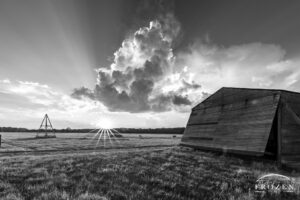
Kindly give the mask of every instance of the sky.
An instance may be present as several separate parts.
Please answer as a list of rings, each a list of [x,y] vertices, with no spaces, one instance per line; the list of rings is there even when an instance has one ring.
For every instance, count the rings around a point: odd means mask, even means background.
[[[0,127],[11,126],[15,127],[38,128],[43,117],[47,112],[54,128],[97,128],[105,124],[115,128],[120,127],[149,128],[186,126],[191,108],[222,87],[237,87],[282,89],[300,92],[300,13],[300,2],[295,0],[288,1],[278,0],[233,0],[229,1],[209,0],[191,0],[187,1],[173,0],[48,0],[0,0]]]

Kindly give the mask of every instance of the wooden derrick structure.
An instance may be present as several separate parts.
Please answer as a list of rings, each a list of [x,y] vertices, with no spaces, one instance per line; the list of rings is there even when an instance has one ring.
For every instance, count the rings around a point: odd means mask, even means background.
[[[52,125],[50,119],[46,113],[45,115],[40,126],[38,131],[36,135],[36,138],[56,138],[56,136]]]

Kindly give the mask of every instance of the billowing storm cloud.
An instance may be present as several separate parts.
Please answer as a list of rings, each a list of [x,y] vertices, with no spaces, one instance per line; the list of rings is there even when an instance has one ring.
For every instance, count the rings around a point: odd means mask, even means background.
[[[201,86],[191,80],[185,66],[179,67],[175,67],[175,58],[172,48],[180,32],[180,24],[171,13],[157,20],[151,21],[148,27],[143,27],[131,34],[123,41],[121,46],[114,54],[114,59],[112,64],[108,67],[99,68],[97,82],[94,91],[84,88],[75,89],[72,96],[78,98],[85,96],[100,101],[111,111],[143,112],[150,111],[159,112],[171,110],[179,110],[187,106],[191,105],[194,100],[191,100],[189,94],[193,91],[200,89]]]

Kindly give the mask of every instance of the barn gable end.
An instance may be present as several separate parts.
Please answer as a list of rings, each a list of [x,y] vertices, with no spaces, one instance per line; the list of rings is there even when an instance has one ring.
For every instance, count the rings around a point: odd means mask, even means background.
[[[276,93],[256,94],[255,91],[242,91],[239,89],[223,88],[202,103],[193,108],[189,121],[182,140],[182,144],[187,144],[193,146],[212,148],[219,149],[223,151],[238,151],[250,154],[260,155],[264,154],[275,114],[279,100],[279,95]],[[254,142],[249,143],[249,139]]]
[[[193,108],[181,141],[181,145],[202,149],[206,149],[236,153],[249,155],[262,156],[268,155],[278,159],[280,163],[290,166],[300,166],[300,94],[292,92],[281,90],[249,89],[241,88],[222,88],[215,93]]]

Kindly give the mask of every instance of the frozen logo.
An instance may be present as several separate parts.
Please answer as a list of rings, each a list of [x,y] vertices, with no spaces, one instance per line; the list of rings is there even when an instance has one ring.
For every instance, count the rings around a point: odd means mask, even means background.
[[[283,192],[290,193],[295,191],[295,186],[294,181],[290,178],[286,176],[278,174],[268,174],[261,177],[256,181],[255,188],[255,192],[260,192],[265,193],[263,192],[276,193],[281,193]]]

